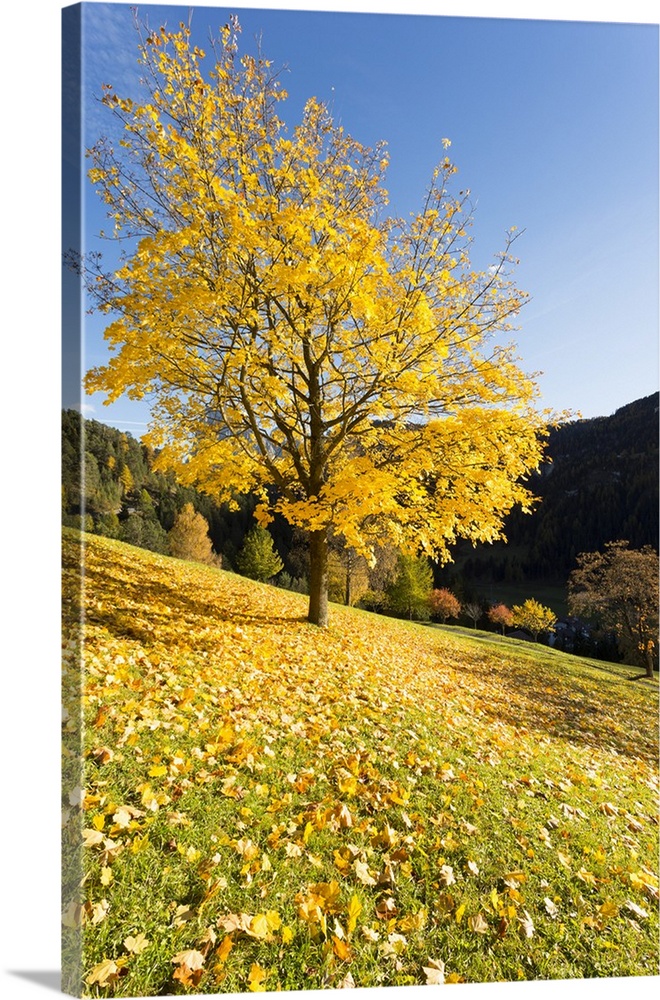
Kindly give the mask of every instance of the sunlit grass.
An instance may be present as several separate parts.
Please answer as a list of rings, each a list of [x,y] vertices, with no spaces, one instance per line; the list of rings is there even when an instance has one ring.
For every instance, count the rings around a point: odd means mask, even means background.
[[[229,574],[90,536],[86,538],[84,788],[82,819],[65,778],[66,840],[85,830],[85,878],[77,908],[69,907],[66,923],[83,923],[85,991],[95,996],[425,983],[441,964],[448,982],[657,974],[657,683],[630,680],[636,671],[482,633],[425,627],[333,606],[327,631],[306,624],[306,598]],[[77,612],[72,599],[65,648],[65,696],[70,715],[64,731],[75,729]],[[77,535],[65,531],[65,584],[72,595],[77,587]]]

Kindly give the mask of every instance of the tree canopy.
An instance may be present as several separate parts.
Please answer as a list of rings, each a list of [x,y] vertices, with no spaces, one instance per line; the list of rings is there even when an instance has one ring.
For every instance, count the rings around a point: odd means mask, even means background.
[[[87,390],[154,400],[149,444],[159,450],[159,466],[223,500],[251,491],[260,498],[257,515],[263,525],[277,512],[310,534],[310,622],[327,624],[329,530],[367,558],[378,541],[410,546],[443,560],[458,537],[491,542],[500,536],[503,517],[517,504],[527,509],[531,499],[522,479],[540,463],[546,418],[535,410],[536,385],[520,367],[512,345],[501,342],[525,299],[511,279],[513,232],[486,271],[476,271],[469,262],[470,193],[449,193],[455,168],[443,151],[419,210],[407,220],[386,217],[385,149],[365,147],[334,122],[328,108],[311,97],[297,126],[288,131],[278,113],[286,95],[268,59],[238,54],[238,23],[234,18],[214,45],[214,67],[203,75],[204,52],[192,45],[188,26],[138,35],[146,92],[139,102],[106,86],[102,101],[121,124],[121,142],[101,137],[91,150],[91,179],[108,208],[114,234],[127,248],[119,265],[106,269],[100,255],[83,262],[88,288],[110,320],[105,332],[112,354],[109,362],[87,373]]]
[[[606,544],[602,552],[581,553],[577,559],[577,567],[569,576],[569,609],[572,614],[593,618],[601,625],[612,630],[616,635],[628,660],[644,667],[648,676],[653,677],[654,665],[657,661],[659,612],[658,603],[658,555],[649,545],[637,550],[630,549],[628,541],[620,540]]]
[[[397,574],[387,589],[387,605],[391,611],[411,619],[416,618],[427,621],[431,613],[430,598],[433,581],[433,573],[427,558],[401,554],[398,561]]]
[[[217,561],[213,552],[211,540],[209,536],[209,524],[202,514],[196,511],[191,503],[186,503],[176,517],[173,526],[167,535],[170,554],[178,558],[211,564]]]
[[[429,602],[432,614],[440,619],[444,624],[448,618],[458,618],[461,611],[461,604],[457,597],[447,588],[438,588],[432,590],[429,598]]]
[[[511,624],[522,627],[531,633],[535,641],[538,641],[539,633],[549,631],[555,626],[557,617],[551,608],[543,605],[533,597],[524,601],[522,605],[514,605],[511,610]]]
[[[503,636],[507,627],[513,625],[513,613],[504,603],[498,603],[490,608],[487,613],[488,620],[494,625],[501,628]]]
[[[283,569],[283,563],[274,547],[272,538],[268,530],[257,524],[247,534],[243,546],[236,559],[237,568],[240,573],[253,579],[261,581],[268,581]]]

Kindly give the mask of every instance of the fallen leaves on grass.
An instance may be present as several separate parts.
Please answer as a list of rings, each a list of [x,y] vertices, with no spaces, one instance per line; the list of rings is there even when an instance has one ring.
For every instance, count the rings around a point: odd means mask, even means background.
[[[445,981],[445,963],[441,960],[429,959],[426,966],[422,967],[425,975],[427,985],[442,985]]]
[[[149,946],[149,942],[144,934],[141,932],[135,936],[131,935],[124,939],[123,944],[127,951],[132,954],[139,954],[145,950]]]
[[[496,944],[492,975],[514,979],[547,928],[562,934],[627,933],[652,949],[656,911],[644,901],[658,898],[657,874],[639,863],[653,851],[653,799],[657,786],[650,722],[655,708],[640,688],[607,679],[554,652],[483,642],[335,607],[328,631],[306,625],[300,596],[88,536],[85,620],[85,784],[73,776],[64,795],[66,825],[82,831],[85,860],[84,897],[64,912],[66,929],[83,929],[89,951],[87,982],[104,989],[123,976],[122,988],[140,994],[139,957],[149,944],[140,927],[132,871],[155,872],[151,906],[175,957],[159,971],[159,989],[198,987],[231,991],[279,988],[274,959],[295,969],[297,987],[374,985],[374,961],[382,959],[384,982],[459,982],[470,978],[470,963],[447,975],[441,960],[419,958],[422,938],[431,955],[440,953],[449,927],[470,956]],[[64,732],[76,725],[79,673],[75,646],[66,639]],[[625,944],[607,951],[607,974],[636,974]],[[591,969],[567,950],[567,964],[555,966],[558,975]],[[573,710],[578,701],[598,710],[580,715]],[[78,549],[69,551],[69,583]],[[587,900],[575,903],[578,884]]]

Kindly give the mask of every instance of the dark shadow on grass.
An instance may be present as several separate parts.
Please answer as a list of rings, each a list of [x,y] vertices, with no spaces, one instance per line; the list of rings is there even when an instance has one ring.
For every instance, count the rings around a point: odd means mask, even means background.
[[[225,622],[236,627],[253,626],[255,643],[274,626],[308,623],[300,612],[299,595],[278,591],[283,600],[292,597],[290,615],[268,613],[275,592],[238,578],[242,585],[228,589],[225,575],[209,569],[207,586],[203,591],[199,579],[187,585],[185,574],[177,575],[171,562],[148,565],[149,578],[142,582],[136,574],[139,556],[119,551],[110,565],[96,554],[86,561],[87,622],[101,626],[115,637],[139,641],[146,650],[155,644],[176,649],[186,639],[197,651],[217,652],[219,637],[207,633],[209,624]],[[477,676],[487,688],[492,674],[492,661],[482,653],[484,647],[497,656],[506,674],[506,688],[513,696],[499,695],[495,692],[481,704],[484,717],[577,743],[610,748],[626,756],[656,760],[655,725],[649,726],[642,709],[622,715],[621,684],[626,679],[607,664],[588,663],[602,674],[602,689],[597,698],[577,678],[550,675],[539,657],[540,647],[495,636],[473,635],[469,629],[464,635],[471,640],[470,651],[462,650],[465,683],[470,686],[469,675]],[[79,557],[75,546],[64,554],[71,568]],[[547,650],[542,655],[560,664],[561,657],[553,650]],[[234,594],[231,606],[226,602],[229,592]],[[227,641],[231,642],[231,629],[227,629]]]
[[[263,627],[307,622],[307,616],[297,614],[285,615],[268,613],[268,593],[259,601],[256,589],[245,595],[238,593],[234,605],[222,604],[226,592],[222,585],[222,577],[210,571],[208,591],[187,591],[167,565],[150,567],[152,576],[142,582],[136,575],[134,566],[124,566],[121,554],[112,564],[112,576],[106,563],[87,556],[84,577],[87,600],[84,614],[86,622],[104,628],[115,637],[139,642],[146,648],[156,644],[177,646],[186,634],[194,638],[198,636],[199,648],[209,648],[214,643],[205,643],[202,637],[210,622]],[[63,567],[74,572],[68,580],[76,585],[79,550],[64,548]],[[76,593],[70,596],[69,607],[75,617],[80,613],[74,608]],[[95,600],[95,595],[102,595],[102,601]],[[257,609],[260,602],[264,611]]]
[[[540,662],[536,674],[529,664],[525,670],[513,658],[509,660],[502,650],[502,664],[506,673],[506,687],[513,697],[498,697],[494,689],[490,699],[482,704],[483,715],[487,718],[574,743],[609,749],[628,757],[656,762],[658,750],[655,725],[650,725],[640,705],[639,714],[622,706],[620,697],[621,685],[631,679],[618,674],[604,678],[602,690],[595,693],[582,685],[579,680],[548,675]],[[487,661],[474,654],[465,664],[466,673],[480,676],[481,680],[487,683],[492,670]]]
[[[61,970],[12,970],[10,969],[6,971],[11,975],[32,982],[49,990],[61,993]]]

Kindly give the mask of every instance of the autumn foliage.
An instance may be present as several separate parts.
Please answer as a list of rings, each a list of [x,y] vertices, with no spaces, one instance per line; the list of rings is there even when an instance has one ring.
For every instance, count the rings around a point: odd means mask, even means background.
[[[535,411],[536,385],[519,367],[507,333],[525,298],[511,280],[513,233],[485,272],[474,270],[469,261],[469,193],[449,191],[456,169],[443,152],[418,212],[406,220],[385,217],[387,156],[382,144],[370,149],[344,132],[321,102],[310,97],[299,124],[287,131],[278,113],[286,95],[268,60],[238,53],[238,21],[222,28],[209,72],[204,69],[205,53],[191,44],[189,29],[150,31],[139,45],[147,92],[125,97],[108,84],[102,98],[116,135],[99,139],[92,149],[90,177],[107,208],[114,238],[128,240],[123,264],[106,270],[100,256],[83,262],[88,288],[99,309],[113,316],[104,332],[113,356],[87,375],[87,388],[115,401],[122,393],[155,398],[149,444],[159,450],[159,465],[222,500],[252,491],[260,500],[257,515],[264,525],[277,512],[310,534],[310,622],[327,624],[328,540],[331,531],[353,550],[369,558],[376,542],[410,546],[444,560],[457,537],[489,542],[499,537],[503,519],[514,506],[529,507],[530,497],[522,479],[539,464],[546,419]]]
[[[500,603],[491,607],[487,613],[487,617],[492,624],[502,629],[502,634],[505,634],[505,630],[513,624],[514,620],[512,611],[505,605]]]
[[[438,618],[444,623],[449,618],[458,618],[461,611],[461,605],[459,600],[451,591],[446,588],[437,588],[432,590],[429,598],[429,602],[432,615]]]
[[[64,529],[64,854],[67,859],[63,916],[66,957],[83,945],[80,973],[66,962],[65,988],[101,996],[138,996],[527,979],[646,975],[657,957],[657,896],[655,798],[657,791],[656,697],[647,685],[629,684],[625,668],[580,660],[538,645],[465,636],[336,606],[328,630],[311,629],[305,620],[305,598],[204,565],[174,559],[93,535],[85,536],[85,590],[80,591],[80,535]]]
[[[574,614],[595,620],[598,625],[615,632],[626,659],[645,668],[647,676],[652,678],[657,661],[659,616],[658,583],[658,554],[649,545],[637,550],[630,548],[628,541],[620,540],[606,545],[603,552],[580,553],[577,558],[577,567],[571,574],[569,580],[569,607]]]
[[[176,517],[172,528],[168,534],[168,543],[169,553],[175,557],[207,563],[217,562],[217,558],[213,552],[211,540],[208,533],[209,525],[205,518],[195,510],[192,504],[186,503]]]
[[[514,605],[511,610],[511,616],[512,624],[527,630],[531,633],[536,642],[540,633],[550,631],[556,623],[557,617],[552,609],[543,605],[534,598],[529,598],[520,605]]]

